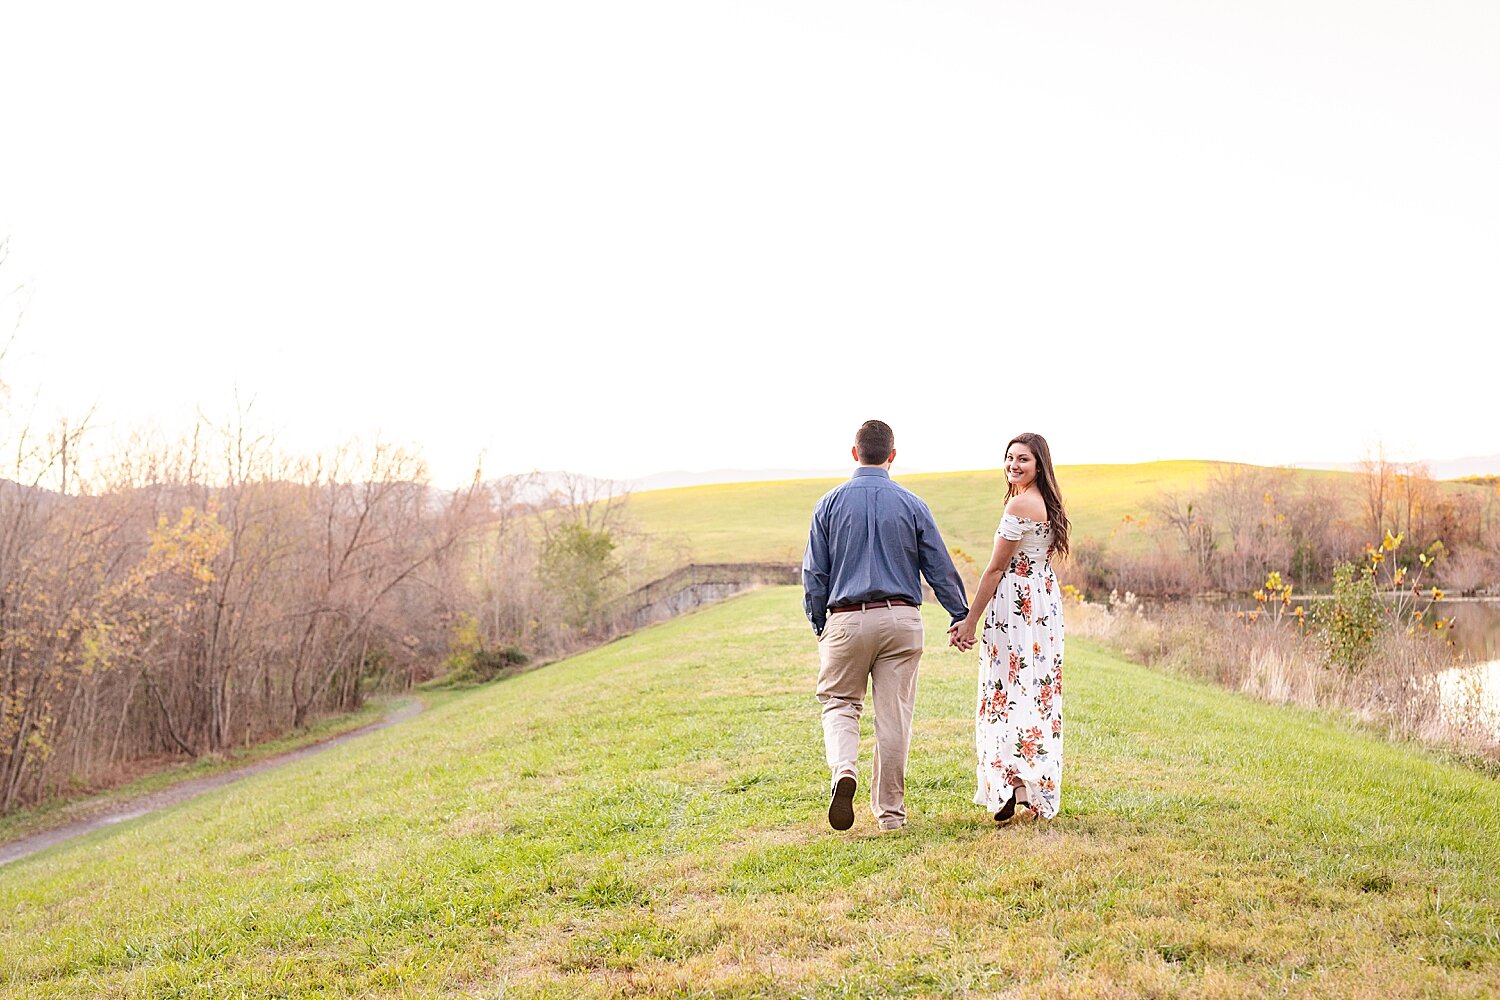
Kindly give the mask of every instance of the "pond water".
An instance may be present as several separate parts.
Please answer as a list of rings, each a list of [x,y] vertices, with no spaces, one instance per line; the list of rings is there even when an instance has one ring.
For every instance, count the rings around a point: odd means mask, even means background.
[[[1446,600],[1434,606],[1446,617],[1455,618],[1455,624],[1452,636],[1456,646],[1470,661],[1479,662],[1500,660],[1500,601],[1488,600]]]
[[[1472,719],[1495,739],[1500,741],[1500,602],[1479,600],[1445,600],[1439,604],[1445,617],[1454,618],[1453,640],[1457,649],[1470,664],[1443,671],[1435,677],[1437,695],[1446,713],[1458,718]]]

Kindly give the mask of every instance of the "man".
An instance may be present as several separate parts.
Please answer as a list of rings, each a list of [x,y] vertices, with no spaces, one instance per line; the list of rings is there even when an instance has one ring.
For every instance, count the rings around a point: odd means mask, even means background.
[[[876,742],[871,803],[882,831],[899,829],[905,824],[904,787],[918,666],[923,649],[920,571],[956,623],[968,614],[964,587],[924,501],[890,479],[889,470],[896,456],[893,431],[885,422],[870,420],[859,427],[851,453],[859,464],[852,478],[825,495],[815,507],[803,567],[806,612],[819,641],[820,668],[817,686],[832,784],[828,819],[834,830],[846,830],[853,826],[860,722],[867,680],[872,690]]]

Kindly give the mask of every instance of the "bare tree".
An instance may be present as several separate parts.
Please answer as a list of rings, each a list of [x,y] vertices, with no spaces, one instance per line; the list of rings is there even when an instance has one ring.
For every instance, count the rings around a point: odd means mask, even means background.
[[[1212,515],[1201,497],[1184,497],[1172,492],[1164,492],[1147,504],[1148,514],[1171,531],[1176,537],[1193,568],[1202,580],[1210,580],[1217,546]]]
[[[78,675],[93,670],[98,658],[92,648],[108,618],[100,610],[110,583],[119,570],[115,541],[124,524],[117,516],[101,517],[98,507],[62,493],[68,451],[76,448],[86,425],[62,426],[50,433],[33,436],[28,425],[17,431],[14,455],[0,484],[0,651],[0,811],[13,807],[34,764],[51,756],[59,712],[75,706]]]
[[[1380,540],[1390,526],[1387,519],[1395,490],[1396,469],[1387,459],[1385,447],[1381,442],[1373,455],[1367,455],[1358,465],[1363,476],[1364,488],[1362,497],[1363,507],[1366,517],[1366,526],[1371,538]]]
[[[1251,466],[1221,465],[1212,474],[1205,496],[1223,533],[1224,541],[1218,566],[1220,587],[1229,591],[1244,591],[1257,586],[1269,570],[1286,568],[1291,550],[1286,515],[1278,509],[1278,496],[1287,492],[1288,478],[1284,471]]]
[[[550,514],[539,519],[539,524],[545,536],[550,537],[550,532],[562,524],[574,524],[592,532],[610,532],[618,526],[629,497],[629,491],[616,481],[566,471],[545,477],[533,472],[533,483],[544,483],[544,488],[531,504],[534,512]]]
[[[463,537],[467,524],[460,512],[419,533],[411,528],[424,522],[420,516],[428,497],[425,469],[413,455],[378,445],[371,455],[360,483],[346,484],[339,475],[348,455],[336,455],[326,468],[315,471],[308,491],[320,526],[315,550],[309,554],[316,564],[298,576],[306,582],[292,657],[291,690],[295,725],[302,726],[316,701],[324,695],[341,669],[358,669],[368,648],[373,616],[391,593]],[[480,492],[477,481],[452,499],[461,508],[466,508]]]

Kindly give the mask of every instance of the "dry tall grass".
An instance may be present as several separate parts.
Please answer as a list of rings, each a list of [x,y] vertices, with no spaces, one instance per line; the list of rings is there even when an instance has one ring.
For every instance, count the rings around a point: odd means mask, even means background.
[[[1464,666],[1448,644],[1432,633],[1409,635],[1388,628],[1379,634],[1371,657],[1362,669],[1353,673],[1329,664],[1317,636],[1290,618],[1246,623],[1213,603],[1184,601],[1147,607],[1129,594],[1105,604],[1084,602],[1068,609],[1068,633],[1101,641],[1131,658],[1175,673],[1207,680],[1264,701],[1343,711],[1400,739],[1410,739],[1500,765],[1500,733],[1480,691],[1466,691],[1467,696],[1452,697],[1454,683],[1447,684],[1449,698],[1436,678],[1445,671]]]

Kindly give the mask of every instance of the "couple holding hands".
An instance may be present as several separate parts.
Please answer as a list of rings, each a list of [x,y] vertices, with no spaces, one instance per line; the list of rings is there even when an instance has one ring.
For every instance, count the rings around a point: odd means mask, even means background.
[[[870,803],[883,832],[905,826],[905,772],[923,639],[920,574],[952,617],[948,642],[963,651],[979,646],[976,723],[976,801],[1002,825],[1053,818],[1059,805],[1062,749],[1063,624],[1061,590],[1050,563],[1068,550],[1068,524],[1045,439],[1026,432],[1008,442],[1004,463],[1007,492],[991,558],[980,580],[973,607],[925,502],[889,478],[896,454],[893,431],[886,423],[872,420],[859,427],[851,454],[860,463],[852,478],[826,494],[815,507],[802,571],[807,615],[818,638],[820,667],[817,686],[832,786],[828,818],[834,830],[848,830],[854,821],[860,717],[869,683],[876,741]]]

